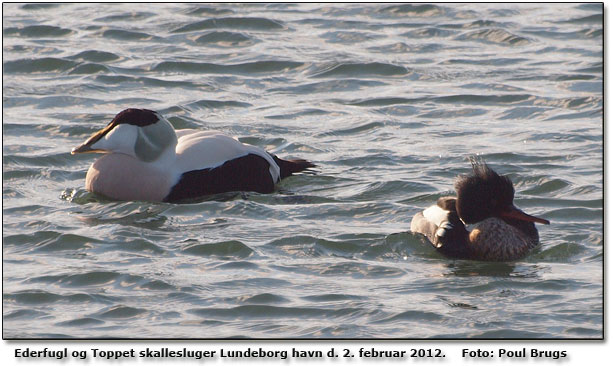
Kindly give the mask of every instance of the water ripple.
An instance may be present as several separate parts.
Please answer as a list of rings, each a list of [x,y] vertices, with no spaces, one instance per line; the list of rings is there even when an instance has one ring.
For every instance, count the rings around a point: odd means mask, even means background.
[[[134,22],[144,20],[155,16],[157,14],[150,12],[127,12],[127,13],[105,16],[98,18],[94,19],[95,21],[100,22],[106,22],[110,23],[123,21],[127,21]]]
[[[154,40],[155,36],[142,32],[128,31],[120,29],[110,29],[106,30],[102,33],[102,37],[107,38],[113,39],[131,41],[129,40],[148,41]]]
[[[503,45],[516,46],[524,46],[530,44],[531,42],[528,38],[522,37],[502,29],[495,28],[491,29],[484,29],[466,33],[457,37],[461,40],[474,40],[497,44]]]
[[[16,293],[8,294],[3,295],[5,301],[11,301],[24,304],[39,305],[60,302],[76,303],[89,302],[94,302],[97,300],[90,295],[81,293],[66,295],[61,295],[41,290],[27,290]]]
[[[246,258],[252,255],[254,251],[244,244],[238,241],[228,241],[224,242],[203,244],[192,244],[185,246],[181,252],[193,255],[210,257],[211,256],[216,256],[224,258],[234,257],[235,258]]]
[[[6,36],[18,36],[22,37],[43,38],[63,37],[71,34],[74,32],[72,30],[59,27],[55,26],[43,25],[33,25],[29,26],[26,26],[22,28],[13,28],[15,27],[5,28],[2,33]]]
[[[143,314],[147,312],[145,309],[141,309],[127,306],[117,305],[100,312],[96,315],[104,319],[120,319],[133,318]]]
[[[313,77],[361,77],[384,76],[398,76],[407,74],[408,70],[404,67],[390,64],[376,62],[372,63],[346,63],[335,65],[324,70],[318,71],[312,74]]]
[[[172,30],[173,33],[178,33],[191,32],[203,30],[225,28],[232,29],[255,30],[275,30],[284,29],[285,27],[281,22],[265,18],[251,17],[233,18],[235,17],[227,17],[225,18],[218,18],[208,19],[191,23],[181,27]]]
[[[204,34],[198,37],[193,41],[200,44],[211,45],[219,47],[244,47],[252,45],[258,41],[255,38],[247,36],[241,33],[222,31],[215,31]]]
[[[378,10],[381,13],[398,17],[430,17],[439,16],[444,13],[444,8],[436,5],[422,4],[418,5],[406,4],[401,5],[396,5],[384,7]]]
[[[232,308],[214,308],[192,309],[190,312],[202,317],[209,318],[237,318],[241,319],[264,318],[269,318],[271,314],[275,314],[275,319],[284,318],[315,318],[334,319],[350,317],[362,311],[359,309],[351,308],[347,308],[336,310],[302,307],[285,307],[265,305],[243,305]]]
[[[226,74],[243,74],[277,72],[285,72],[302,67],[304,63],[287,61],[260,61],[229,65],[223,65],[210,63],[188,62],[164,61],[154,66],[150,71],[159,72],[178,72],[201,73]]]
[[[59,58],[49,57],[44,58],[28,59],[23,59],[12,61],[7,61],[3,63],[3,68],[5,72],[12,73],[37,73],[57,71],[61,72],[66,71],[75,67],[78,65],[76,62]]]

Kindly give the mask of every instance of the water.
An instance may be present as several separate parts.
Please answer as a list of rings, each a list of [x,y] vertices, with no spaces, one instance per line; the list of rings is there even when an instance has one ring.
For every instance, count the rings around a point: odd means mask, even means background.
[[[389,4],[146,4],[3,4],[3,337],[314,338],[472,338],[600,338],[603,332],[603,13],[600,4]],[[305,158],[318,164],[317,172],[283,180],[274,194],[230,194],[182,205],[141,202],[113,202],[84,191],[84,178],[93,155],[70,156],[70,149],[107,124],[118,111],[130,107],[150,108],[165,114],[176,128],[218,129],[284,157]],[[412,215],[452,191],[454,176],[469,172],[469,155],[479,155],[500,173],[509,174],[516,186],[516,204],[528,213],[550,219],[551,226],[539,225],[542,246],[525,259],[511,263],[486,263],[445,259],[408,229]]]

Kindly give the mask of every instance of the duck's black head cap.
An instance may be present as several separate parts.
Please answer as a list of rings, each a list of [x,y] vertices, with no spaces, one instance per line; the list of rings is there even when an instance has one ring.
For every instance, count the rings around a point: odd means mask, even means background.
[[[473,172],[469,175],[461,175],[456,178],[455,185],[455,189],[457,194],[456,209],[459,216],[466,224],[472,224],[494,216],[513,205],[514,194],[515,192],[512,182],[508,177],[499,175],[484,162],[471,159]]]
[[[159,119],[157,113],[154,111],[146,109],[129,108],[119,112],[107,126],[92,135],[83,145],[91,145],[93,144],[102,138],[120,124],[128,124],[143,127],[156,123]],[[79,152],[79,148],[74,148],[72,153]]]
[[[129,108],[122,111],[117,114],[111,122],[113,126],[121,124],[128,124],[137,126],[142,127],[150,125],[156,123],[159,119],[156,112],[152,110],[146,109]]]

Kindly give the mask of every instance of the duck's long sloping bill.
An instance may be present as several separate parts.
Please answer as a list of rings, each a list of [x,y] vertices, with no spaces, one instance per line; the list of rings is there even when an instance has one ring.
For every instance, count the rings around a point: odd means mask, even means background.
[[[549,225],[550,223],[548,220],[527,214],[516,207],[512,206],[508,210],[501,213],[501,217],[506,217],[512,219],[516,219],[526,221],[539,223]]]

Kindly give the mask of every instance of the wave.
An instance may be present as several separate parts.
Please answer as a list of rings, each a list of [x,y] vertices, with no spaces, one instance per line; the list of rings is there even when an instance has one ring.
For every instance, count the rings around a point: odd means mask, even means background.
[[[191,9],[186,12],[187,15],[196,16],[214,16],[232,14],[236,13],[230,9],[221,8],[217,8],[206,6],[200,6],[195,8]]]
[[[198,31],[203,30],[224,28],[240,30],[275,30],[286,29],[285,25],[282,22],[265,18],[251,17],[227,17],[225,18],[216,18],[193,22],[181,27],[172,30],[171,33],[181,33]]]
[[[244,47],[252,45],[258,41],[255,38],[241,33],[222,31],[215,31],[204,34],[198,37],[194,40],[196,43],[206,45],[220,47]]]
[[[143,32],[131,31],[119,29],[111,29],[103,31],[102,36],[104,38],[115,39],[119,40],[132,41],[150,41],[158,37]]]
[[[349,45],[357,43],[366,42],[382,38],[384,38],[380,35],[374,34],[370,34],[363,31],[361,32],[339,31],[331,31],[319,36],[327,41],[327,42],[332,43],[348,44]]]
[[[214,243],[198,244],[191,244],[184,247],[181,251],[187,254],[207,257],[236,258],[246,258],[254,254],[254,251],[246,245],[239,241],[233,240],[231,241],[227,241]]]
[[[383,14],[390,15],[398,17],[431,17],[443,15],[446,11],[441,6],[426,4],[415,5],[409,4],[399,5],[387,6],[379,9],[378,12]]]
[[[192,110],[197,109],[210,109],[231,108],[246,108],[252,106],[251,104],[242,102],[234,101],[229,101],[207,100],[198,100],[200,101],[193,102],[185,105],[185,107]]]
[[[320,78],[329,77],[357,77],[380,76],[400,76],[405,75],[409,72],[406,67],[391,64],[376,62],[372,62],[370,63],[342,63],[327,67],[326,69],[316,71],[311,74],[312,77]]]
[[[115,305],[97,312],[96,316],[105,319],[119,319],[134,318],[149,312],[148,310],[140,308],[133,307],[121,305]]]
[[[78,293],[66,295],[62,295],[43,290],[25,290],[13,293],[5,293],[3,296],[6,301],[18,303],[22,304],[39,305],[61,302],[74,303],[83,303],[96,302],[97,298],[85,293]]]
[[[419,104],[427,102],[432,102],[458,104],[492,105],[507,104],[513,104],[536,100],[534,96],[527,94],[488,95],[470,94],[459,94],[436,97],[405,98],[399,97],[390,97],[374,98],[352,101],[338,101],[345,104],[364,107],[379,106],[387,106],[401,104]]]
[[[124,13],[105,16],[94,19],[97,22],[105,22],[112,23],[125,21],[132,22],[136,22],[140,21],[154,17],[157,13],[149,12],[128,12]]]
[[[557,21],[554,23],[563,24],[595,24],[602,25],[604,20],[604,18],[603,14],[594,14],[588,16],[568,19],[568,20]]]
[[[75,55],[67,57],[68,59],[73,60],[89,62],[99,62],[97,63],[105,62],[109,62],[116,61],[122,58],[116,54],[111,52],[92,50],[86,50],[88,51],[83,51]]]
[[[79,65],[77,62],[61,58],[49,57],[42,58],[21,59],[10,61],[5,61],[3,64],[3,68],[4,72],[13,73],[29,73],[56,72],[60,72],[69,70]]]
[[[357,91],[366,89],[369,87],[373,87],[387,85],[384,82],[375,80],[351,79],[331,80],[312,82],[294,85],[274,88],[269,89],[270,92],[278,92],[290,94],[297,94],[299,95],[317,93],[342,92],[347,91]],[[314,73],[321,72],[321,69],[319,69]]]
[[[6,28],[2,31],[4,36],[14,36],[36,38],[49,38],[62,37],[69,36],[75,32],[72,30],[63,28],[55,26],[45,25],[33,25],[20,28],[16,27],[12,27]]]
[[[516,46],[522,46],[530,44],[531,42],[528,38],[522,37],[514,34],[510,32],[503,29],[493,28],[495,29],[486,29],[469,32],[461,35],[456,38],[459,40],[474,40],[503,45]]]
[[[454,32],[440,28],[434,27],[424,27],[401,34],[401,36],[412,38],[426,38],[430,39],[436,37],[442,38],[451,36],[456,33]]]
[[[201,73],[224,74],[244,74],[278,72],[288,72],[302,67],[304,64],[300,62],[286,61],[257,61],[238,64],[227,65],[199,62],[164,61],[154,66],[150,71],[161,72],[178,72]]]

